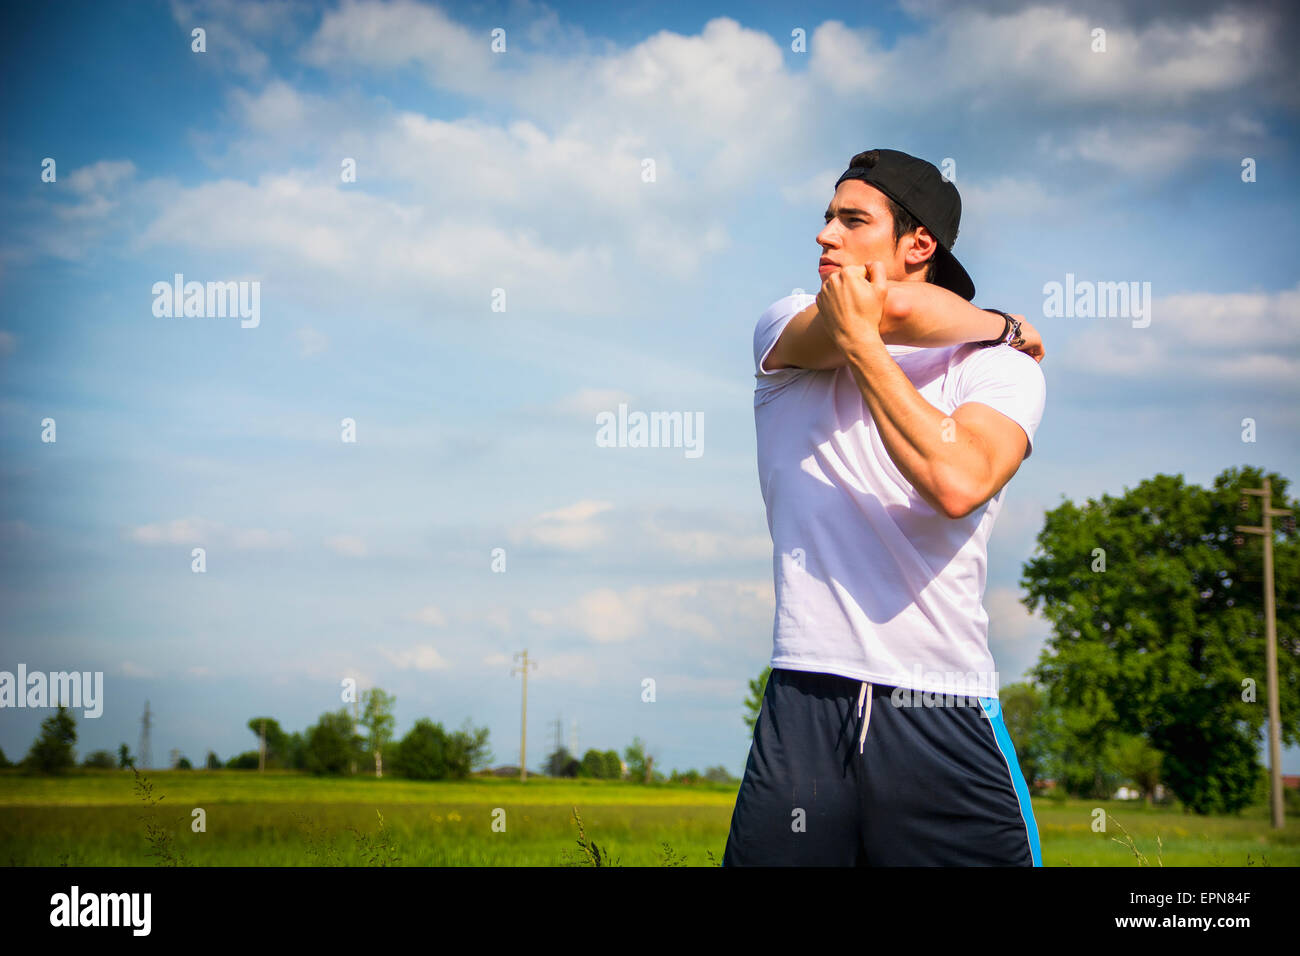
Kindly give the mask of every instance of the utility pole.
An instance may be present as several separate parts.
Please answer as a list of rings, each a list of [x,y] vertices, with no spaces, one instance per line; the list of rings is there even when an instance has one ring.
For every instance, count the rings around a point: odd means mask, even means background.
[[[1266,663],[1268,694],[1269,750],[1270,762],[1272,829],[1282,830],[1284,826],[1284,817],[1281,772],[1280,737],[1280,709],[1278,687],[1272,536],[1271,518],[1275,516],[1292,516],[1292,511],[1285,509],[1274,509],[1271,504],[1271,480],[1265,476],[1262,489],[1242,489],[1242,493],[1262,497],[1263,526],[1236,526],[1236,531],[1263,535],[1263,574],[1266,638]],[[1247,510],[1247,499],[1241,498],[1241,510]],[[1291,527],[1294,523],[1293,516],[1287,523]]]
[[[151,730],[152,720],[148,701],[146,701],[142,722],[142,727],[139,744],[139,761],[142,768],[147,769],[151,767]]]
[[[353,711],[352,732],[354,740],[357,733],[356,729],[359,722],[359,698],[360,694],[354,696],[353,705]],[[349,750],[353,755],[350,761],[350,773],[355,776],[357,769],[355,755],[355,749],[353,740],[349,740]]]
[[[520,782],[526,781],[526,716],[527,694],[527,679],[529,666],[536,667],[538,663],[529,660],[526,648],[521,654],[515,653],[515,660],[523,662],[517,667],[512,668],[512,677],[517,671],[523,674],[522,690],[521,735],[520,768]]]

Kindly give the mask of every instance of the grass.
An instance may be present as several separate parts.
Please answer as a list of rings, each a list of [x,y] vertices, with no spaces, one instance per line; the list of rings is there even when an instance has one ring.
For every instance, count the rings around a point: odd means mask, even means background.
[[[712,866],[721,861],[737,785],[643,786],[623,782],[488,778],[434,783],[375,778],[321,779],[292,772],[214,771],[148,771],[135,778],[127,771],[79,771],[57,779],[0,771],[0,862],[8,865],[391,866]],[[1291,819],[1281,833],[1270,830],[1266,808],[1255,807],[1236,817],[1198,817],[1167,808],[1148,808],[1126,802],[1034,800],[1045,866],[1300,866],[1300,822]],[[1106,809],[1106,833],[1092,830],[1096,806]],[[195,831],[198,808],[205,829]]]

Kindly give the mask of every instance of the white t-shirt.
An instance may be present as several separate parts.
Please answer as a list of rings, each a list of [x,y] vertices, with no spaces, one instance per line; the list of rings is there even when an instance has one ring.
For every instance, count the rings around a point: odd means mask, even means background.
[[[771,667],[838,674],[875,683],[943,693],[997,697],[998,680],[987,640],[988,618],[982,603],[986,580],[987,543],[1006,488],[965,518],[949,519],[922,499],[893,463],[850,368],[763,370],[762,363],[791,318],[816,300],[812,293],[780,298],[761,315],[754,330],[755,416],[759,477],[772,539],[776,606]],[[946,348],[886,347],[923,399],[946,413],[975,400],[1019,422],[1031,444],[1045,406],[1045,380],[1037,360],[1006,345],[982,349],[970,343]]]

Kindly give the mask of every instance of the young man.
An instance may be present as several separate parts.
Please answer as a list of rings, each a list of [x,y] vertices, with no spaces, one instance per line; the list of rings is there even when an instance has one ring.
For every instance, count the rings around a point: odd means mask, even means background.
[[[951,252],[960,220],[960,195],[932,164],[894,150],[857,153],[840,179],[817,241],[823,249],[819,294],[786,296],[765,311],[755,327],[755,413],[760,481],[773,542],[776,607],[771,670],[722,862],[730,865],[1041,865],[1037,831],[1025,783],[997,704],[997,684],[982,600],[986,579],[986,545],[1007,483],[1031,449],[1045,403],[1042,342],[1027,323],[971,305],[974,283]]]

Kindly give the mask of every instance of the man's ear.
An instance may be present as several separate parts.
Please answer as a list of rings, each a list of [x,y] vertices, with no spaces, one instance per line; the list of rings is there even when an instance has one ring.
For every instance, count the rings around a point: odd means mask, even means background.
[[[925,226],[920,226],[912,235],[913,243],[906,256],[906,260],[909,265],[919,265],[935,254],[937,247],[937,241]]]

